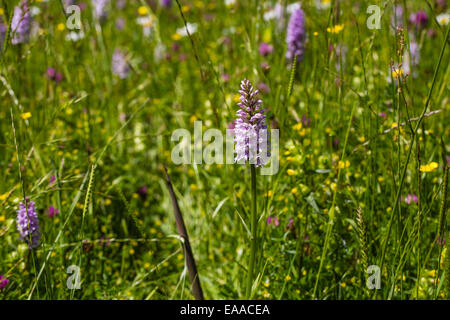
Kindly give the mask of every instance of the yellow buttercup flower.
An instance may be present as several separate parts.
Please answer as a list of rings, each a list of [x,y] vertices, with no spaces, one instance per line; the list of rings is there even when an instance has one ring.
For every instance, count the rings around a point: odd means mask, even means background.
[[[198,118],[194,115],[192,115],[189,120],[191,124],[198,120]]]
[[[393,70],[392,73],[392,77],[396,79],[399,77],[403,76],[404,72],[405,71],[401,68],[397,68]]]
[[[347,159],[345,162],[341,160],[338,163],[338,168],[341,169],[348,168],[350,165],[350,163]]]
[[[178,33],[176,33],[172,35],[172,40],[177,41],[181,39],[183,37]]]
[[[185,13],[189,12],[190,11],[190,7],[187,5],[183,5],[182,8],[182,12]]]
[[[30,112],[25,112],[27,113],[23,113],[21,114],[21,118],[25,120],[30,118],[32,116]]]
[[[296,171],[291,169],[288,169],[287,172],[288,175],[291,176],[296,175]]]
[[[420,167],[420,171],[423,172],[431,172],[438,168],[439,166],[437,162],[432,162],[430,163],[425,165],[421,165]]]
[[[0,201],[3,201],[7,199],[9,193],[7,192],[1,195],[0,196]]]
[[[327,28],[327,32],[337,34],[341,32],[344,28],[344,24],[340,24],[342,25],[336,25],[332,27]]]
[[[146,6],[140,6],[138,9],[138,14],[141,15],[146,15],[148,12],[148,10]]]

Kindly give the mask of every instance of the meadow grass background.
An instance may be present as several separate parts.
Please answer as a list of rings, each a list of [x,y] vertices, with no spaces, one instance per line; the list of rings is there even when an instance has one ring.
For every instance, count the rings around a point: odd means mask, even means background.
[[[300,1],[306,16],[307,38],[303,60],[298,63],[291,79],[292,65],[286,58],[286,21],[263,18],[277,1],[172,1],[171,8],[164,8],[156,1],[127,1],[124,9],[118,9],[114,0],[107,6],[107,18],[100,22],[94,15],[91,0],[80,13],[84,38],[77,41],[65,40],[69,33],[62,3],[54,1],[29,1],[34,10],[32,34],[28,43],[15,45],[6,40],[0,58],[0,273],[10,280],[0,292],[0,299],[193,299],[162,167],[166,163],[187,227],[206,299],[235,299],[244,297],[249,250],[250,171],[248,165],[174,165],[171,160],[171,133],[181,127],[193,132],[193,121],[201,120],[205,129],[216,128],[224,132],[236,116],[239,82],[246,77],[261,91],[260,96],[267,111],[269,128],[280,128],[280,171],[274,176],[258,176],[259,243],[257,261],[258,280],[252,294],[255,299],[450,299],[450,284],[445,286],[445,238],[448,234],[444,174],[449,162],[449,47],[442,52],[448,26],[437,23],[436,16],[446,11],[434,1]],[[16,212],[25,195],[37,204],[43,243],[31,252],[16,230]],[[391,64],[397,65],[402,57],[400,36],[390,24],[394,4],[404,9],[404,51],[414,37],[420,49],[420,61],[407,72],[392,73]],[[124,80],[111,72],[111,58],[116,48],[122,49],[132,70]],[[381,290],[367,290],[365,266],[382,264]],[[68,290],[66,285],[69,265],[81,266],[81,290]],[[378,4],[382,11],[380,30],[366,27],[368,5]],[[407,23],[410,14],[422,9],[430,20],[425,28],[416,28]],[[0,21],[7,23],[18,1],[1,1]],[[414,136],[412,132],[418,121],[405,122],[421,115],[427,104],[427,112],[438,111],[424,117]],[[59,83],[46,76],[48,67],[54,68],[64,76]],[[198,25],[191,37],[183,35],[184,20]],[[257,52],[262,41],[273,46],[273,51],[265,57]],[[50,205],[60,210],[54,218],[47,215]],[[142,17],[151,19],[144,27],[136,20]],[[118,18],[126,22],[122,31],[116,27]],[[279,225],[266,223],[268,218],[277,219]]]

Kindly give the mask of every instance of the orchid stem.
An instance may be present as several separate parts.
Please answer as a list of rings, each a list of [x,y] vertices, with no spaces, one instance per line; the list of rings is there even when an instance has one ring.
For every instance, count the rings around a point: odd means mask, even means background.
[[[254,272],[256,256],[257,244],[257,216],[256,193],[256,168],[255,164],[250,164],[251,172],[251,191],[252,195],[251,212],[251,248],[249,265],[247,282],[246,291],[246,295],[247,299],[251,299],[252,286],[254,279]]]

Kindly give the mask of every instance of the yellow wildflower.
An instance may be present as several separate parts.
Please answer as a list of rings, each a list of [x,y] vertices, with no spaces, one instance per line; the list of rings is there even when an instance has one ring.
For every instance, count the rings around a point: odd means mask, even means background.
[[[146,6],[140,6],[138,9],[138,14],[141,15],[146,15],[148,12],[148,10]]]
[[[183,37],[178,33],[176,33],[172,35],[172,40],[177,41],[181,39]]]
[[[336,25],[332,27],[327,28],[327,32],[337,34],[341,32],[344,28],[344,24],[340,24],[342,25]]]
[[[287,172],[288,175],[291,176],[296,175],[296,171],[291,169],[288,169]]]
[[[438,168],[439,166],[437,162],[432,162],[430,163],[425,165],[421,165],[420,167],[420,171],[423,172],[431,172]]]
[[[392,77],[396,79],[399,77],[403,76],[404,70],[401,68],[397,68],[393,70],[392,73]]]
[[[27,113],[23,113],[21,114],[21,118],[25,120],[30,118],[32,116],[30,112],[25,112]]]

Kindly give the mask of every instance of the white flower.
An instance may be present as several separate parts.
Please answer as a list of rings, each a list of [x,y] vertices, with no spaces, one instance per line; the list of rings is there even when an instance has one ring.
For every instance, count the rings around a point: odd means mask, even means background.
[[[187,29],[191,35],[197,31],[197,24],[193,23],[187,23],[187,24],[186,27],[178,28],[176,31],[176,33],[180,34],[182,36],[187,36],[187,33],[186,28],[187,26]]]
[[[225,5],[227,6],[231,6],[235,4],[236,2],[236,0],[224,0]]]
[[[138,17],[136,20],[137,24],[144,26],[150,26],[154,23],[153,22],[150,16],[141,16],[143,17]]]
[[[286,18],[295,11],[301,9],[301,4],[298,2],[287,5],[286,8],[281,3],[277,2],[275,6],[271,9],[269,11],[265,12],[263,17],[265,21],[276,20],[276,22],[278,29],[283,29],[285,26]]]
[[[34,6],[30,7],[30,12],[32,16],[36,16],[40,14],[41,11],[40,8],[36,7],[37,6]]]
[[[436,19],[439,24],[439,25],[444,26],[448,25],[448,24],[450,20],[450,14],[448,13],[443,13],[437,16],[436,15]]]
[[[290,14],[297,10],[301,9],[301,4],[298,2],[291,4],[286,7],[286,10],[288,14]]]
[[[154,59],[156,63],[160,62],[163,58],[164,60],[164,56],[167,50],[165,45],[161,43],[157,43],[154,49]]]
[[[331,0],[316,0],[315,2],[317,10],[318,9],[325,10],[330,8],[331,2]]]
[[[66,40],[69,41],[73,41],[75,42],[80,40],[84,38],[84,34],[83,31],[79,31],[79,32],[72,31],[66,35]]]

